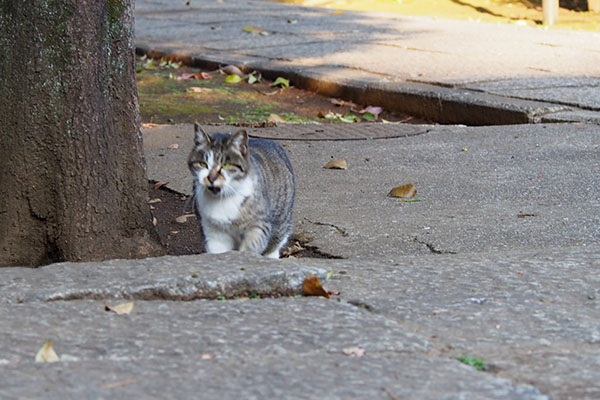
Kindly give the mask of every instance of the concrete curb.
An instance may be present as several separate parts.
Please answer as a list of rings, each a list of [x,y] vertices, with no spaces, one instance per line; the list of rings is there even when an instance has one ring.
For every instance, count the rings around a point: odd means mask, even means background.
[[[135,45],[137,54],[157,58],[162,57],[180,61],[189,66],[207,69],[217,69],[221,66],[229,64],[237,65],[243,72],[259,71],[265,78],[274,80],[277,76],[284,76],[291,80],[296,87],[312,91],[325,96],[336,97],[362,104],[376,104],[390,110],[406,113],[424,119],[444,124],[461,124],[473,126],[522,124],[542,122],[555,113],[573,111],[572,107],[551,103],[519,99],[459,88],[451,88],[413,82],[403,83],[386,82],[382,83],[380,79],[362,80],[350,80],[346,78],[337,78],[328,72],[313,68],[302,70],[284,65],[280,66],[258,60],[252,60],[247,57],[204,55],[200,55],[164,48],[155,48],[149,43],[139,42]],[[568,114],[560,122],[572,122]]]

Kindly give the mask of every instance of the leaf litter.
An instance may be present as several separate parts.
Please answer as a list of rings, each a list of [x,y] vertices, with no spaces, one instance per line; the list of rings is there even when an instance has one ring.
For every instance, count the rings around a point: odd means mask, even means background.
[[[48,340],[38,351],[35,357],[35,362],[44,363],[51,363],[61,361],[54,349],[50,340]]]

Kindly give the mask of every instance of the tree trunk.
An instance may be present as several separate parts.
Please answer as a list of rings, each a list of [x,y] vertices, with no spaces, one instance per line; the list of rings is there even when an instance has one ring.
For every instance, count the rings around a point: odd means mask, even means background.
[[[1,0],[0,5],[0,172],[0,265],[20,265],[35,266],[63,260],[76,261],[145,257],[164,253],[153,225],[147,201],[148,194],[136,89],[133,26],[133,0],[29,0]]]

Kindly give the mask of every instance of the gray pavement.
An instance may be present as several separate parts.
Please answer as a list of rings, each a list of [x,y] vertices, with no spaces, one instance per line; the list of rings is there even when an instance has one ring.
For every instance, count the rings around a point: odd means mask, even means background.
[[[438,19],[434,18],[347,11],[336,15],[329,9],[300,7],[276,2],[231,0],[215,1],[191,1],[190,6],[169,0],[136,1],[136,31],[138,51],[157,56],[168,55],[199,66],[213,68],[225,64],[235,64],[249,71],[260,70],[266,76],[282,75],[292,79],[294,85],[368,105],[378,105],[388,109],[402,111],[437,122],[483,125],[553,121],[600,121],[600,33],[569,31]],[[247,33],[242,29],[249,25],[260,26],[268,35]]]
[[[231,1],[181,3],[138,0],[137,5],[138,45],[161,52],[178,52],[206,65],[235,63],[273,73],[288,72],[300,83],[329,94],[363,95],[368,101],[386,98],[401,99],[451,121],[469,124],[556,121],[572,122],[495,126],[370,124],[352,125],[286,124],[272,128],[250,129],[252,135],[277,139],[289,154],[298,178],[294,232],[321,250],[343,259],[286,259],[277,261],[241,253],[82,263],[64,263],[38,268],[0,268],[0,399],[124,398],[461,399],[600,399],[600,129],[598,123],[598,34],[551,31],[385,15],[331,12],[272,3]],[[189,194],[191,183],[185,160],[193,140],[191,124],[145,128],[144,143],[149,179],[168,181],[168,188]],[[328,290],[340,293],[330,299],[300,296],[302,279],[315,272]],[[418,203],[387,197],[390,188],[409,183],[416,185]],[[35,352],[50,339],[61,361],[50,364],[34,363]],[[130,298],[136,302],[129,316],[104,311],[104,300],[113,306]],[[460,356],[476,357],[488,363],[482,372],[455,360]],[[329,170],[322,167],[332,156],[347,160],[348,170]],[[271,32],[266,36],[253,36],[240,30],[251,23]],[[209,126],[208,131],[227,131],[237,128]],[[473,114],[472,120],[451,118]]]

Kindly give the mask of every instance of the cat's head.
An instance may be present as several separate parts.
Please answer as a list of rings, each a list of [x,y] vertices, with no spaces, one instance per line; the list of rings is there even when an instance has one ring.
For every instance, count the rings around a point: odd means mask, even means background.
[[[195,137],[195,146],[188,159],[188,166],[194,178],[208,194],[221,197],[227,197],[239,193],[239,187],[243,185],[248,172],[249,162],[248,136],[246,130],[240,130],[232,135],[215,134],[211,136],[203,130],[198,123],[194,123]]]

